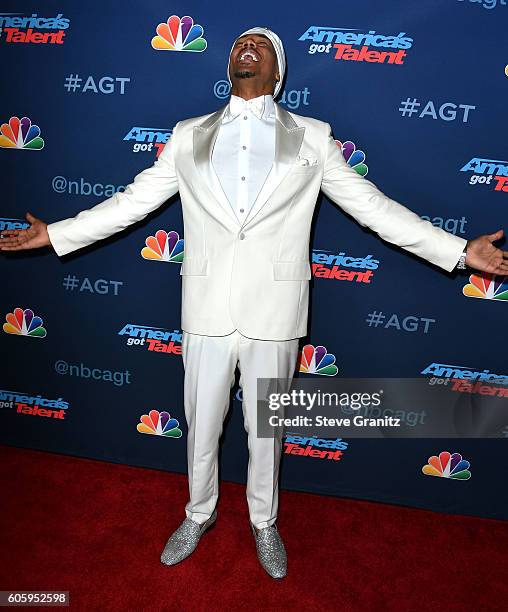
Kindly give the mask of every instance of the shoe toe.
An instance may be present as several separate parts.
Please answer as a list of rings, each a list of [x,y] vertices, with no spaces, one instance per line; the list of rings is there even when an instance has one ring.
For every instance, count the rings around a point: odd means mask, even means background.
[[[284,545],[277,530],[271,527],[260,530],[256,537],[256,544],[259,561],[267,573],[272,577],[278,579],[285,577],[287,572],[287,557]]]
[[[160,559],[163,564],[168,565],[173,565],[181,561],[191,554],[193,548],[186,547],[182,546],[178,547],[173,544],[170,544],[165,547]]]
[[[168,540],[162,553],[160,559],[163,564],[168,565],[173,565],[185,559],[193,552],[197,545],[200,537],[199,525],[190,520],[186,520],[182,524],[171,536]]]

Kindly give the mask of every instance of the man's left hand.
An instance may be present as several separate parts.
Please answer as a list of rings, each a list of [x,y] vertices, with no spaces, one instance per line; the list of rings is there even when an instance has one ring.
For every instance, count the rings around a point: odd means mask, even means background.
[[[501,229],[492,234],[480,236],[472,240],[468,241],[467,248],[466,265],[481,271],[498,275],[508,275],[508,252],[495,247],[492,243],[503,237],[504,231]]]

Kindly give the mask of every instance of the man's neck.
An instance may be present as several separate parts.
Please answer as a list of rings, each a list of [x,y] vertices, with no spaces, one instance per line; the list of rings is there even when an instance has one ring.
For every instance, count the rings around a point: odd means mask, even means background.
[[[253,84],[252,85],[245,83],[241,87],[233,86],[231,94],[242,98],[248,100],[264,95],[273,95],[273,90],[267,87],[259,87],[259,85]]]

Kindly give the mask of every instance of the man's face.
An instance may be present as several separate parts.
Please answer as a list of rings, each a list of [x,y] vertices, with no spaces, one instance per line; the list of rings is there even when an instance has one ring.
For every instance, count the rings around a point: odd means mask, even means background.
[[[275,85],[275,81],[280,78],[276,55],[271,41],[265,36],[261,34],[248,34],[237,39],[233,47],[230,57],[230,63],[229,72],[231,80],[233,83],[239,79],[248,78],[254,78],[258,79],[260,83],[269,83],[273,84],[272,92]]]

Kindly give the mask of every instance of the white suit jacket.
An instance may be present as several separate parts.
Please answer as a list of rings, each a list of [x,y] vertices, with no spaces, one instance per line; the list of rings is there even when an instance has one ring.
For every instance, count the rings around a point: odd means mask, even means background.
[[[399,246],[449,271],[454,268],[466,244],[466,240],[438,228],[384,194],[371,182],[360,175],[347,164],[334,140],[328,123],[291,113],[276,104],[276,150],[275,161],[264,185],[245,220],[240,223],[221,187],[211,162],[211,154],[226,106],[213,113],[178,122],[171,137],[153,165],[138,174],[126,189],[74,217],[48,225],[50,240],[57,254],[62,256],[111,235],[144,218],[179,190],[183,214],[185,249],[180,271],[182,283],[181,328],[187,332],[208,335],[225,335],[237,329],[247,337],[270,340],[284,340],[306,335],[311,267],[309,259],[309,237],[316,200],[320,190],[362,225],[371,228],[383,239]]]

